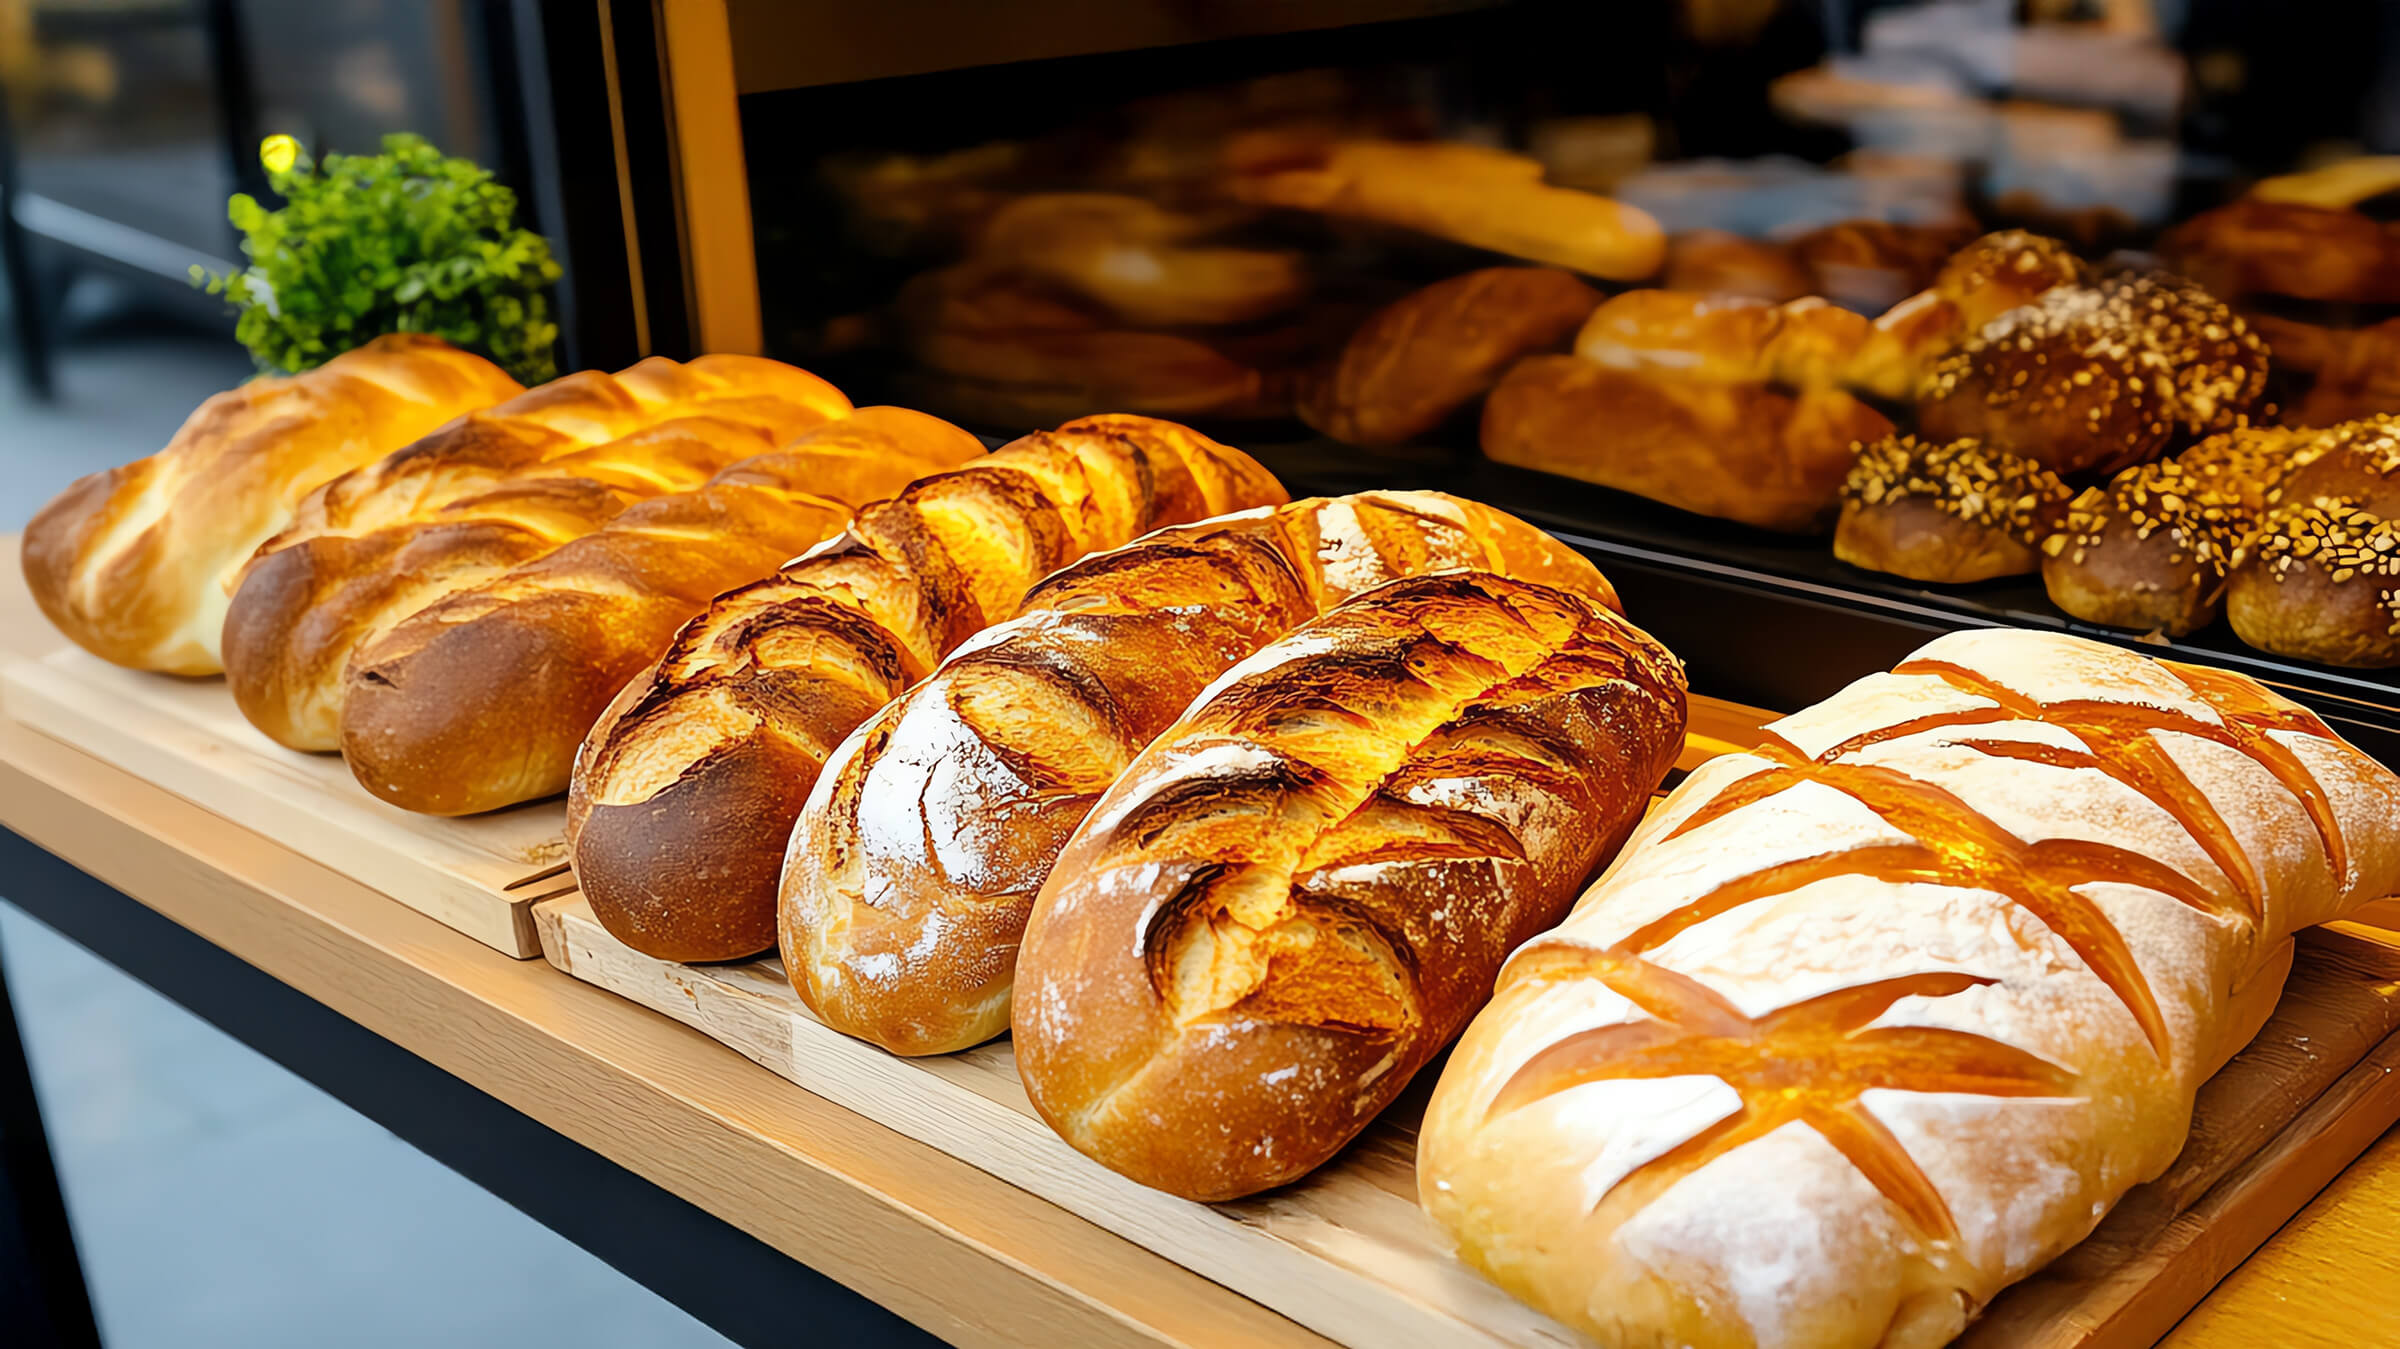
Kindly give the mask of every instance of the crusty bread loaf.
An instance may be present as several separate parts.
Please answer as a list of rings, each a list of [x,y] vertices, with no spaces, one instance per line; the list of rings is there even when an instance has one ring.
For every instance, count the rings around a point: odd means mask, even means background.
[[[340,746],[356,777],[375,795],[410,810],[451,815],[483,811],[564,791],[576,748],[613,696],[665,650],[678,628],[726,590],[757,580],[848,524],[856,507],[895,495],[914,479],[953,468],[984,454],[982,442],[946,422],[905,409],[873,406],[808,431],[785,447],[738,461],[695,489],[643,500],[594,531],[479,584],[447,595],[358,647],[346,670]]]
[[[2064,512],[2072,492],[2056,475],[2029,460],[1986,447],[1975,441],[1931,442],[1896,434],[1862,445],[1842,486],[1842,507],[1833,542],[1835,557],[1854,566],[1928,582],[1963,583],[2033,572],[2041,566],[2039,547]]]
[[[1581,882],[1626,836],[1680,750],[1687,711],[1682,670],[1662,647],[1594,598],[1481,573],[1453,572],[1402,580],[1366,593],[1233,667],[1120,776],[1068,844],[1035,905],[1020,954],[1014,1024],[1016,1059],[1032,1104],[1076,1148],[1140,1182],[1199,1200],[1226,1199],[1287,1182],[1320,1165],[1376,1116],[1481,1004],[1507,951],[1556,920]]]
[[[777,879],[792,826],[825,758],[850,732],[974,633],[1013,615],[1032,583],[1089,551],[1119,546],[1153,529],[1286,499],[1271,475],[1246,456],[1172,423],[1108,414],[1025,437],[972,466],[915,483],[896,498],[863,509],[851,528],[772,577],[726,594],[681,630],[653,670],[633,680],[607,708],[578,753],[569,796],[568,834],[579,883],[606,928],[633,948],[669,960],[717,960],[750,956],[775,944]]]
[[[2356,668],[2400,667],[2400,418],[2386,415],[2330,428],[2313,439],[2312,452],[2272,487],[2265,510],[2232,559],[2226,593],[2226,612],[2235,632],[2250,645],[2283,655]]]
[[[1539,160],[1471,143],[1346,140],[1308,144],[1273,134],[1239,140],[1228,147],[1232,197],[1251,204],[1294,208],[1394,225],[1524,260],[1612,280],[1633,281],[1653,275],[1665,260],[1665,233],[1646,212],[1603,196],[1546,184]]]
[[[1305,387],[1298,408],[1303,421],[1330,436],[1356,445],[1396,446],[1427,433],[1491,387],[1503,370],[1525,355],[1560,348],[1600,301],[1599,294],[1569,273],[1555,269],[1507,267],[1478,270],[1435,283],[1375,312],[1349,339],[1331,369]]]
[[[1769,727],[1760,749],[1704,763],[1660,806],[1563,925],[1518,950],[1441,1075],[1417,1142],[1421,1199],[1465,1255],[1513,1293],[1607,1344],[1923,1348],[1948,1343],[1997,1292],[2082,1239],[2131,1187],[2164,1171],[2184,1144],[2197,1087],[2257,1020],[2258,1000],[2238,993],[2285,958],[2292,934],[2400,889],[2400,778],[2334,737],[2315,716],[2249,680],[2056,634],[1984,629],[1940,637],[1905,663]]]
[[[830,756],[794,831],[782,875],[779,934],[786,969],[805,1001],[831,1026],[903,1054],[949,1053],[1006,1031],[1016,949],[1031,904],[1069,835],[1113,778],[1218,675],[1271,640],[1356,594],[1395,578],[1466,567],[1572,590],[1616,607],[1615,594],[1590,562],[1538,529],[1488,507],[1431,492],[1377,492],[1310,500],[1163,531],[1065,568],[1033,588],[1018,616],[979,635],[859,728]]]
[[[52,623],[80,645],[118,665],[203,676],[220,670],[219,641],[228,594],[237,573],[261,542],[285,526],[299,501],[322,482],[385,455],[452,419],[521,392],[521,386],[488,362],[430,336],[383,336],[299,376],[259,379],[205,401],[158,455],[79,479],[33,517],[21,541],[26,585]]]
[[[1790,393],[1758,383],[1731,383],[1615,369],[1577,356],[1535,356],[1514,366],[1487,399],[1481,433],[1483,452],[1493,460],[1580,478],[1688,510],[1785,532],[1814,532],[1832,523],[1853,446],[1891,433],[1890,421],[1842,389],[1811,387]]]
[[[777,362],[742,356],[705,356],[686,365],[652,357],[621,373],[578,372],[460,421],[386,458],[327,482],[300,505],[289,527],[263,545],[245,569],[224,620],[225,664],[229,686],[244,714],[268,736],[294,749],[321,751],[339,748],[345,671],[353,651],[442,596],[482,583],[601,526],[635,501],[699,486],[715,472],[850,409],[843,395],[815,376]]]

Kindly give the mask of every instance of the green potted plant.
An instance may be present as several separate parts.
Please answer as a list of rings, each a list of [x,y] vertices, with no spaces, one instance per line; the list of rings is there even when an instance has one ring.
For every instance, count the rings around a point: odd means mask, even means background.
[[[290,373],[310,368],[375,337],[392,332],[427,332],[484,355],[529,386],[555,377],[556,326],[547,291],[561,273],[544,238],[515,224],[516,195],[469,160],[445,156],[419,136],[388,135],[381,155],[328,154],[316,164],[289,135],[264,141],[260,156],[283,206],[270,210],[246,193],[232,196],[227,210],[251,265],[221,277],[193,268],[193,282],[227,298],[238,310],[236,334],[263,370]]]

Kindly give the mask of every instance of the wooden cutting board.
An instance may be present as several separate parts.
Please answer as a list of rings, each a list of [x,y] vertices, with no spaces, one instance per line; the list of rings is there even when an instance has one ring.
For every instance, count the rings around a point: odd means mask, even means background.
[[[1429,1071],[1350,1149],[1306,1181],[1260,1198],[1202,1206],[1144,1188],[1089,1161],[1056,1137],[1031,1111],[1006,1040],[946,1058],[903,1059],[824,1027],[798,1000],[776,959],[697,967],[653,960],[614,941],[577,894],[536,906],[545,955],[557,968],[688,1024],[803,1087],[957,1157],[1182,1264],[1336,1341],[1366,1349],[1405,1345],[1561,1346],[1589,1342],[1520,1304],[1459,1263],[1415,1203],[1415,1128],[1434,1074]],[[2400,938],[2348,925],[2303,935],[2283,1000],[2262,1033],[2202,1090],[2191,1141],[2169,1174],[2135,1191],[2084,1245],[2001,1297],[1967,1338],[1970,1345],[2110,1349],[2149,1345],[2400,1116]]]
[[[381,802],[361,788],[338,756],[304,754],[277,746],[245,721],[221,679],[188,679],[121,669],[73,648],[0,667],[0,707],[20,723],[119,767],[288,848],[327,863],[404,904],[511,956],[530,959],[541,954],[531,911],[534,902],[573,888],[565,877],[564,805],[554,799],[463,820],[419,816]]]

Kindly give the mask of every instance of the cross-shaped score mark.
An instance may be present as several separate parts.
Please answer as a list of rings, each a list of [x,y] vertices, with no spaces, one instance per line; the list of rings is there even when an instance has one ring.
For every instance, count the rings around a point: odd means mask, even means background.
[[[1968,1032],[1932,1027],[1873,1027],[1869,1025],[1905,997],[1946,997],[1992,981],[1956,973],[1919,973],[1832,992],[1752,1018],[1700,982],[1623,951],[1554,946],[1531,953],[1526,979],[1597,978],[1652,1018],[1577,1032],[1536,1053],[1511,1076],[1488,1108],[1493,1117],[1591,1082],[1713,1075],[1738,1092],[1741,1108],[1615,1181],[1594,1210],[1618,1202],[1628,1214],[1717,1157],[1792,1122],[1805,1123],[1834,1147],[1928,1239],[1955,1250],[1959,1235],[1948,1205],[1905,1148],[1859,1099],[1864,1091],[1958,1092],[2001,1097],[2048,1097],[2069,1095],[2075,1075],[2025,1051]]]

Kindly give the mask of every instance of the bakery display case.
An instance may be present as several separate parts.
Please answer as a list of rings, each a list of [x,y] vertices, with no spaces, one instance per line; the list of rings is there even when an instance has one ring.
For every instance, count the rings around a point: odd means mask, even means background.
[[[1435,486],[1523,513],[1593,553],[1711,693],[1773,707],[1816,699],[1946,629],[2002,623],[2078,633],[2266,679],[2388,757],[2400,755],[2383,477],[2293,490],[2279,525],[2233,563],[2289,462],[2187,454],[2238,426],[2336,426],[2400,409],[2381,368],[2395,254],[2383,211],[2400,171],[2371,153],[2400,137],[2392,15],[2358,3],[2310,31],[2354,34],[2333,57],[2263,5],[2240,3],[1532,3],[1018,6],[1007,24],[961,25],[946,7],[665,6],[656,22],[617,15],[611,41],[664,47],[650,128],[616,63],[630,165],[619,191],[641,228],[649,342],[759,351],[822,371],[862,399],[923,407],[997,439],[1100,409],[1178,417],[1255,452],[1300,491]],[[2341,589],[2288,583],[2320,539],[2353,561]],[[2306,516],[2304,489],[2368,515]],[[1853,446],[1913,432],[1855,468]]]

